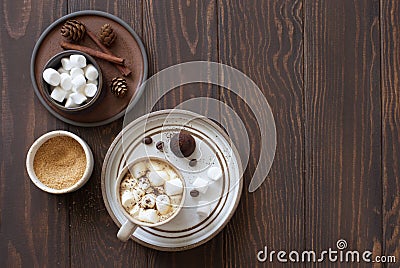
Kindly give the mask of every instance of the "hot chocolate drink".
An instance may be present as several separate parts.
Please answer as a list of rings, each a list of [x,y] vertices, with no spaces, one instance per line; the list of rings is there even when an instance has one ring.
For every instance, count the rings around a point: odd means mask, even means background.
[[[158,160],[151,160],[147,159],[133,165],[125,175],[120,184],[120,202],[128,214],[138,221],[153,224],[161,223],[172,217],[179,207],[183,196],[184,186],[182,179],[170,164],[166,162]]]

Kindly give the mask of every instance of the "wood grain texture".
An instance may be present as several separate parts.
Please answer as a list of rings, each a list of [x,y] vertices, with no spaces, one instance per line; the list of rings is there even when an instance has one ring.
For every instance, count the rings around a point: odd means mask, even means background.
[[[87,141],[93,152],[95,159],[94,171],[88,183],[81,189],[71,195],[70,207],[71,266],[76,267],[145,267],[147,260],[147,249],[135,243],[122,243],[115,237],[118,229],[107,212],[103,201],[101,189],[101,171],[102,163],[108,148],[116,136],[122,130],[122,120],[118,120],[113,123],[101,127],[93,128],[82,128],[69,126],[70,131],[77,134]],[[68,1],[68,14],[80,10],[94,9],[108,12],[117,16],[128,23],[136,32],[140,37],[142,34],[142,3],[139,1]]]
[[[305,183],[306,195],[306,247],[316,249],[336,248],[336,241],[343,238],[348,242],[348,249],[371,250],[375,256],[382,253],[382,208],[381,153],[381,126],[379,34],[379,1],[311,1],[305,0],[305,39],[305,80],[306,138],[305,149],[307,174]],[[326,267],[332,266],[341,267],[340,263],[327,263]],[[365,267],[363,262],[359,267]],[[351,267],[358,267],[356,263]]]
[[[149,56],[149,72],[150,76],[167,67],[189,61],[217,61],[217,29],[216,2],[212,0],[203,1],[197,0],[191,1],[176,0],[172,1],[144,1],[143,12],[143,39]],[[182,252],[171,253],[148,250],[148,267],[220,267],[224,264],[221,255],[221,234],[204,245],[197,248]],[[218,98],[217,87],[207,84],[190,84],[176,88],[162,98],[155,107],[150,101],[147,106],[156,110],[171,108],[187,100],[199,97],[207,97]],[[208,114],[207,106],[205,104],[202,113]],[[145,93],[150,96],[156,92],[152,91]],[[163,87],[153,89],[160,91]]]
[[[5,0],[0,3],[0,121],[1,125],[0,180],[0,267],[223,267],[296,266],[295,264],[261,263],[257,262],[257,252],[267,246],[271,250],[335,249],[337,239],[346,239],[349,249],[370,250],[376,255],[395,255],[398,263],[382,265],[350,264],[325,262],[319,267],[397,267],[400,260],[400,76],[400,2],[396,0],[264,0],[242,1],[229,0],[115,1],[87,0],[77,1]],[[88,9],[102,10],[116,15],[130,24],[143,40],[148,54],[150,76],[174,64],[195,60],[218,61],[240,69],[259,86],[272,108],[276,123],[278,140],[276,156],[267,180],[255,193],[248,193],[247,188],[260,154],[258,143],[260,136],[252,109],[264,109],[254,97],[248,106],[235,94],[212,85],[192,84],[176,88],[156,104],[148,103],[153,110],[172,108],[184,101],[202,96],[223,100],[242,118],[248,132],[251,145],[250,163],[245,173],[243,195],[236,213],[223,231],[206,244],[184,252],[161,252],[141,246],[134,242],[122,243],[116,239],[117,228],[103,204],[100,181],[102,162],[110,144],[122,128],[122,120],[98,128],[81,128],[67,125],[51,116],[34,95],[29,74],[30,57],[35,43],[41,33],[51,22],[68,13]],[[29,147],[38,136],[55,129],[65,129],[77,134],[87,141],[94,153],[95,165],[92,177],[83,188],[71,194],[57,196],[42,192],[31,183],[25,169],[25,157]],[[219,110],[222,123],[235,129],[228,110]],[[202,112],[212,114],[208,105],[202,105]],[[299,263],[299,267],[313,267],[319,264]],[[234,137],[239,138],[241,134],[233,130]],[[146,92],[147,98],[157,92]]]
[[[254,194],[247,191],[248,185],[256,166],[259,153],[259,136],[257,123],[250,110],[264,109],[254,97],[247,106],[235,95],[228,91],[223,91],[221,99],[232,107],[241,117],[249,134],[251,145],[250,163],[244,176],[245,185],[242,198],[237,211],[223,235],[223,258],[226,266],[234,267],[244,265],[251,268],[258,265],[256,254],[267,245],[270,250],[304,249],[304,177],[303,170],[304,160],[303,151],[304,135],[303,118],[303,59],[302,38],[303,34],[302,1],[253,1],[244,3],[239,1],[219,1],[219,56],[222,63],[235,67],[250,77],[260,88],[271,106],[275,119],[278,136],[276,153],[274,163],[267,179],[261,187]],[[242,87],[241,93],[246,95],[246,87]],[[222,118],[229,123],[230,117],[226,116]],[[274,267],[280,267],[275,258]]]
[[[69,266],[68,197],[46,194],[34,186],[29,179],[25,170],[25,157],[30,146],[36,138],[50,130],[64,128],[61,124],[47,112],[34,95],[29,74],[30,59],[33,46],[41,33],[54,19],[66,14],[66,2],[22,1],[6,1],[1,2],[0,9],[1,26],[0,31],[0,47],[1,127],[1,139],[2,143],[0,157],[1,164],[0,181],[0,267],[43,266]],[[42,10],[45,4],[47,9]]]
[[[400,165],[399,161],[400,151],[400,140],[399,136],[400,126],[400,36],[400,1],[381,1],[381,63],[382,67],[381,72],[382,100],[382,137],[383,203],[383,251],[384,255],[391,255],[396,257],[397,264],[388,265],[387,267],[396,267],[400,261]]]
[[[216,3],[214,0],[204,1],[197,0],[191,1],[177,0],[171,1],[150,1],[144,1],[143,12],[143,39],[148,53],[149,65],[149,76],[176,64],[192,61],[217,61],[217,28]],[[196,83],[181,86],[171,91],[167,94],[155,105],[148,100],[148,107],[156,110],[174,108],[179,104],[191,99],[199,97],[207,97],[218,98],[217,87],[210,84],[200,84]],[[154,92],[147,92],[150,100]],[[203,113],[207,113],[207,105],[204,105]],[[163,87],[161,84],[159,89],[153,89],[158,93]]]

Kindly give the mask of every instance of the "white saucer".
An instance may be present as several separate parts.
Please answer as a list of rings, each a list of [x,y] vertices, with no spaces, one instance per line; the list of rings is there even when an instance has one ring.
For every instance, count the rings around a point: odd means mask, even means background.
[[[189,249],[205,243],[221,231],[231,218],[238,204],[241,195],[243,183],[241,176],[243,174],[239,155],[228,137],[222,129],[206,117],[190,112],[182,110],[163,110],[140,117],[125,127],[112,143],[104,160],[101,179],[102,193],[106,208],[116,224],[120,226],[126,219],[116,204],[115,183],[118,174],[127,163],[137,158],[145,156],[157,156],[168,160],[180,170],[186,182],[188,193],[185,200],[184,206],[179,214],[172,221],[157,228],[142,227],[136,229],[131,238],[141,244],[156,249],[166,251],[177,251]],[[195,167],[190,167],[187,159],[175,157],[169,148],[169,138],[180,130],[184,124],[184,129],[190,132],[196,141],[196,149],[189,159],[197,158],[198,162]],[[220,167],[223,171],[223,178],[212,183],[205,194],[201,194],[197,197],[193,197],[189,194],[194,179],[198,177],[207,177],[207,168],[212,166]],[[211,214],[207,217],[200,217],[196,212],[196,206],[199,201],[205,201],[211,204]],[[157,150],[155,144],[160,140],[164,141],[165,146],[164,153]],[[145,136],[152,136],[153,144],[147,145],[141,142]]]

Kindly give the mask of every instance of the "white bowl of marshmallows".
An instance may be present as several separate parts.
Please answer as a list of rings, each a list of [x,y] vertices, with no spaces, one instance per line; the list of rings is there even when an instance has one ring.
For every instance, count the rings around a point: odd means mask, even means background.
[[[42,85],[47,99],[59,109],[64,111],[71,112],[81,111],[93,105],[100,97],[102,86],[102,75],[100,67],[92,57],[87,54],[80,51],[68,50],[57,54],[50,59],[46,64],[42,73]]]

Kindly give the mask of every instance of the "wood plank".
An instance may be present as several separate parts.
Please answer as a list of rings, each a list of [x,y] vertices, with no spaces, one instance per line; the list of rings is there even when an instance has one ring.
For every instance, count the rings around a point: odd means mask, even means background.
[[[217,31],[216,4],[215,0],[203,1],[196,0],[192,1],[174,0],[164,4],[164,1],[145,1],[143,13],[143,39],[148,52],[149,66],[149,77],[162,70],[173,65],[190,61],[217,61]],[[152,105],[153,110],[168,109],[173,108],[177,105],[190,99],[198,97],[207,97],[218,98],[218,88],[212,85],[199,83],[180,86],[167,94],[155,105],[148,101],[148,105]],[[207,106],[201,111],[207,114]],[[148,96],[152,96],[153,92],[148,92]]]
[[[217,29],[216,2],[212,0],[203,1],[197,0],[191,1],[175,0],[173,1],[144,1],[143,18],[143,39],[147,49],[149,60],[149,75],[152,75],[163,69],[176,64],[194,60],[217,61]],[[189,265],[193,267],[219,267],[223,265],[223,259],[221,255],[221,235],[197,248],[182,252],[170,253],[148,250],[148,266],[153,267],[185,267]],[[218,98],[217,87],[206,84],[189,84],[175,89],[165,96],[153,107],[153,103],[147,103],[155,110],[171,108],[187,100],[202,96],[207,97]],[[207,114],[212,112],[204,105],[203,113]],[[147,92],[149,97],[154,92]],[[163,90],[159,88],[154,90]]]
[[[254,109],[265,109],[257,99],[251,99],[248,107],[231,92],[223,91],[221,99],[232,107],[240,115],[250,135],[251,153],[249,165],[244,176],[244,191],[237,211],[223,236],[223,246],[222,253],[225,265],[234,267],[246,264],[247,268],[258,266],[257,252],[266,246],[271,250],[300,250],[304,248],[304,175],[303,170],[304,160],[303,151],[304,147],[303,78],[303,58],[302,40],[303,32],[302,1],[219,1],[218,11],[219,17],[219,53],[220,61],[238,69],[250,77],[260,88],[271,106],[275,119],[277,135],[277,148],[274,163],[266,181],[255,193],[249,193],[247,189],[258,161],[260,136],[255,118],[250,111]],[[223,116],[229,125],[230,116]],[[246,96],[246,86],[240,92]],[[274,267],[279,265],[275,258]]]
[[[305,0],[305,37],[305,56],[304,60],[305,76],[306,141],[305,146],[307,176],[305,181],[306,197],[306,247],[313,249],[336,249],[336,240],[345,239],[349,249],[372,250],[374,256],[381,254],[382,240],[382,217],[381,149],[380,57],[379,22],[379,1],[315,1]],[[353,264],[352,267],[364,267],[365,263]],[[340,264],[327,263],[327,268],[331,265],[339,268]]]
[[[0,158],[1,163],[0,198],[0,267],[43,266],[52,267],[59,266],[64,267],[69,265],[68,195],[51,195],[43,192],[32,184],[25,170],[25,159],[27,151],[36,138],[50,130],[64,128],[65,125],[50,115],[35,96],[31,83],[29,70],[31,54],[34,46],[42,31],[57,18],[66,13],[66,1],[46,3],[42,1],[12,1],[4,0],[1,5],[0,10],[1,16],[0,43],[1,128],[0,134],[2,143]]]
[[[135,243],[122,243],[116,238],[117,228],[108,213],[106,209],[103,201],[100,183],[102,163],[106,153],[111,143],[122,128],[122,119],[115,122],[101,127],[91,128],[81,128],[72,126],[68,127],[70,131],[77,134],[87,141],[93,152],[95,159],[95,164],[93,174],[89,181],[83,188],[71,195],[70,227],[71,229],[71,266],[85,267],[126,267],[130,266],[137,267],[142,267],[146,266],[147,254],[147,249]],[[81,10],[92,9],[104,11],[116,15],[128,23],[136,32],[140,37],[142,34],[142,3],[139,1],[102,1],[68,1],[68,13]]]
[[[382,140],[383,200],[383,237],[384,241],[383,248],[383,252],[386,256],[391,255],[396,257],[397,264],[388,265],[387,267],[397,267],[400,260],[400,165],[399,161],[400,151],[400,140],[399,136],[400,128],[400,77],[399,73],[400,69],[400,1],[381,1],[381,58],[382,62],[381,75],[382,97]]]

